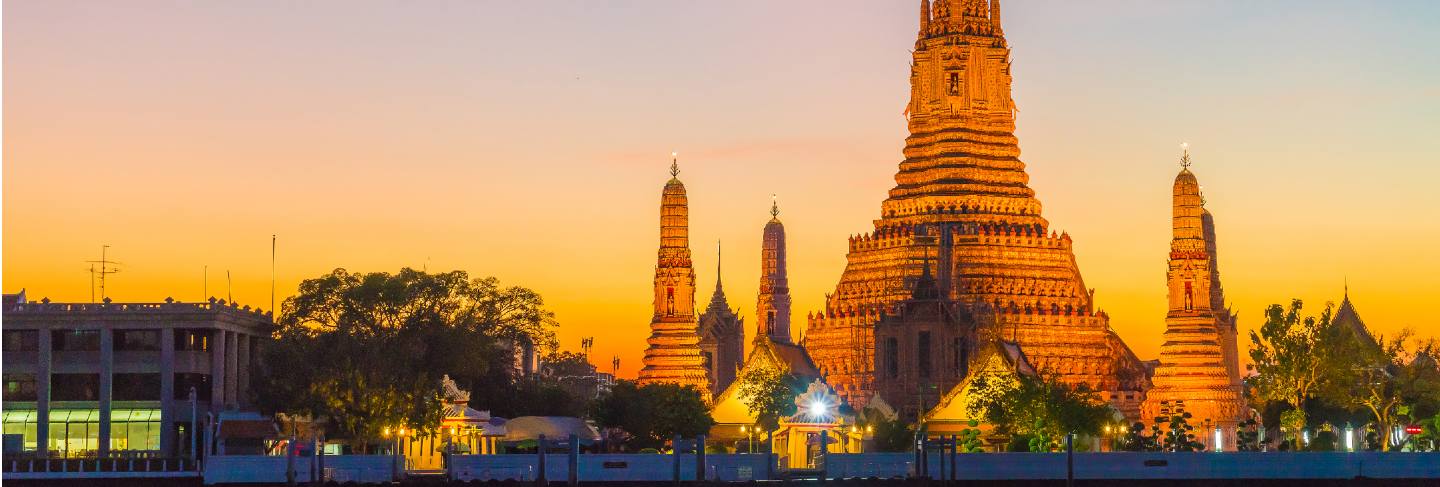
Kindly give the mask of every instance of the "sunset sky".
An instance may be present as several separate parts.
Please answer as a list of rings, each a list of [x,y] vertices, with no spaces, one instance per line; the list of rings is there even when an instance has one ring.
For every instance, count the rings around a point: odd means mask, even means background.
[[[225,299],[227,269],[238,302],[269,309],[270,237],[278,234],[278,292],[283,300],[304,279],[341,267],[354,271],[463,270],[538,290],[557,314],[564,348],[594,335],[598,365],[619,354],[622,377],[635,375],[648,333],[660,194],[674,149],[690,196],[692,242],[703,304],[715,284],[715,241],[725,242],[723,278],[729,299],[753,327],[761,233],[774,192],[786,225],[796,334],[839,280],[849,234],[869,231],[902,156],[910,54],[916,36],[918,1],[267,1],[221,2],[6,1],[3,13],[3,290],[64,301],[90,300],[88,264],[106,243],[122,271],[110,277],[108,295],[120,301],[202,300],[205,292]],[[1210,1],[1199,2],[1007,0],[1003,25],[1011,46],[1021,154],[1051,227],[1071,233],[1083,275],[1112,324],[1143,360],[1156,357],[1163,329],[1171,188],[1182,142],[1187,140],[1218,227],[1221,279],[1246,331],[1256,326],[1264,306],[1299,297],[1315,309],[1341,298],[1344,281],[1364,320],[1381,334],[1407,327],[1440,336],[1440,189],[1440,2]]]

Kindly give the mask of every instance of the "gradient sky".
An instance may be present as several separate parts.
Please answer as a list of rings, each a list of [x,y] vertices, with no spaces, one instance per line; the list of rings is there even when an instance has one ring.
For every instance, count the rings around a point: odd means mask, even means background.
[[[279,235],[278,288],[283,299],[303,280],[332,270],[461,269],[539,290],[558,315],[565,348],[596,335],[597,364],[619,354],[622,375],[634,375],[648,331],[659,197],[672,151],[677,149],[691,204],[691,235],[703,303],[714,285],[714,241],[725,242],[723,278],[732,304],[752,316],[758,286],[760,237],[772,193],[780,194],[797,324],[832,291],[844,264],[847,235],[869,230],[899,162],[918,1],[263,1],[229,2],[31,0],[4,2],[3,289],[56,300],[89,301],[88,264],[106,243],[123,270],[109,281],[109,295],[120,301],[202,300],[207,267],[209,294],[224,298],[229,269],[236,301],[269,308],[270,234]],[[1440,195],[1440,2],[1203,1],[1199,2],[1008,0],[1004,28],[1012,46],[1021,155],[1053,227],[1071,232],[1084,277],[1117,330],[1143,359],[1156,357],[1163,329],[1171,189],[1181,141],[1188,141],[1218,227],[1223,283],[1246,331],[1256,326],[1264,306],[1299,296],[1315,307],[1341,298],[1343,281],[1370,327],[1386,334],[1407,326],[1436,335],[1435,306],[1440,295]]]

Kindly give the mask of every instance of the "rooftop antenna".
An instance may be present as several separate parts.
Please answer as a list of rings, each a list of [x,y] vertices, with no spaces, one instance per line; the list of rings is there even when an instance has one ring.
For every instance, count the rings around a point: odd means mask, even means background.
[[[208,291],[208,265],[204,265],[202,272],[202,295],[201,302],[203,302],[209,298]]]
[[[272,315],[272,317],[277,315],[274,313],[275,305],[275,281],[276,259],[276,235],[272,233],[272,270],[270,296],[270,308]]]
[[[95,277],[95,267],[93,263],[89,267],[91,290],[91,303],[95,303],[95,284],[96,286]]]
[[[231,271],[227,269],[226,273],[227,285],[227,302],[234,304],[233,298],[232,289]]]
[[[99,296],[102,301],[106,298],[106,275],[113,274],[119,272],[119,269],[110,266],[120,264],[119,262],[113,261],[109,261],[107,257],[107,252],[109,245],[106,244],[102,246],[102,256],[100,260],[87,261],[91,265],[92,280],[98,273]],[[94,264],[100,264],[101,267],[99,271],[94,271]],[[92,290],[92,303],[94,298],[93,288]]]

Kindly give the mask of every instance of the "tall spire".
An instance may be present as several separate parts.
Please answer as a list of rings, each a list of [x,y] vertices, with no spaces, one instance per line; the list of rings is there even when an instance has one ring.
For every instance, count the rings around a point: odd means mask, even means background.
[[[672,164],[670,168],[670,173],[672,176],[672,178],[677,178],[680,171],[678,168],[678,153],[673,151],[672,152]]]
[[[641,384],[668,382],[694,386],[702,391],[709,391],[708,374],[704,367],[705,360],[699,348],[698,324],[694,303],[696,282],[688,240],[688,198],[685,186],[678,178],[678,160],[672,152],[671,179],[664,185],[660,205],[660,242],[655,269],[652,319],[650,325],[652,333],[648,339],[639,378]]]
[[[990,0],[990,18],[992,27],[996,36],[1003,36],[1003,33],[1001,19],[1001,15],[1000,0]]]
[[[717,266],[716,283],[714,297],[717,297],[722,300],[724,299],[722,287],[721,273],[722,267],[721,263],[722,263],[721,241],[717,239]]]
[[[786,247],[784,226],[778,219],[778,204],[772,194],[771,220],[765,225],[762,240],[762,266],[759,295],[756,309],[757,327],[757,340],[768,338],[773,341],[781,343],[791,343],[790,330],[790,311],[791,299],[788,288],[788,280],[786,266]]]
[[[1188,142],[1181,144],[1182,152],[1181,163],[1181,167],[1188,169],[1192,163],[1188,151]]]
[[[922,39],[926,36],[929,30],[931,11],[930,0],[922,0],[920,10],[920,22],[919,35]]]

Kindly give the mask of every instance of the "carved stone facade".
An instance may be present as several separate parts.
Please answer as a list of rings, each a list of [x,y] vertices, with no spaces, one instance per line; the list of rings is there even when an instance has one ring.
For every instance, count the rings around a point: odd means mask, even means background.
[[[1167,275],[1169,310],[1166,317],[1165,338],[1153,380],[1154,386],[1148,393],[1143,409],[1144,419],[1189,412],[1192,416],[1189,424],[1203,430],[1197,436],[1212,448],[1213,428],[1221,428],[1228,449],[1234,449],[1237,425],[1245,416],[1237,343],[1236,317],[1226,305],[1219,276],[1214,223],[1211,214],[1206,210],[1198,181],[1189,168],[1188,152],[1182,159],[1184,167],[1175,180],[1173,188],[1173,234]]]
[[[1148,382],[1143,365],[1109,327],[1108,316],[1096,309],[1093,292],[1086,288],[1073,255],[1071,238],[1050,229],[1028,180],[1015,135],[1015,108],[1011,96],[1010,53],[1001,29],[998,1],[942,0],[922,3],[919,34],[913,55],[907,141],[898,174],[871,232],[851,237],[846,268],[824,308],[809,316],[805,345],[836,391],[855,407],[862,407],[877,388],[875,324],[902,311],[901,303],[911,298],[928,262],[934,262],[937,299],[954,305],[957,315],[975,316],[976,335],[994,335],[1019,344],[1034,366],[1072,384],[1087,383],[1127,414],[1137,416]],[[901,380],[902,395],[918,396],[919,380]],[[931,357],[942,357],[947,343],[931,343]],[[915,361],[919,350],[898,355]],[[886,400],[896,404],[904,399],[886,396]]]
[[[705,361],[711,389],[711,395],[715,396],[724,391],[734,380],[744,358],[744,331],[743,318],[739,318],[736,312],[730,308],[724,294],[720,276],[720,269],[717,246],[717,266],[716,287],[706,311],[699,318],[700,349]]]
[[[759,323],[757,333],[767,335],[773,340],[780,343],[793,343],[790,332],[791,312],[791,298],[789,293],[786,263],[786,244],[784,227],[778,218],[778,204],[772,203],[772,219],[765,225],[762,238],[761,269],[760,285],[757,302],[756,316]]]
[[[638,382],[644,384],[669,382],[696,387],[708,399],[710,390],[708,375],[699,345],[698,324],[695,313],[695,278],[688,241],[688,202],[685,187],[678,177],[679,170],[677,162],[672,162],[671,171],[672,177],[664,187],[661,200],[660,243],[654,281],[654,314],[650,325],[652,332],[648,339]]]

